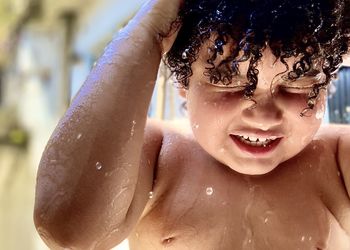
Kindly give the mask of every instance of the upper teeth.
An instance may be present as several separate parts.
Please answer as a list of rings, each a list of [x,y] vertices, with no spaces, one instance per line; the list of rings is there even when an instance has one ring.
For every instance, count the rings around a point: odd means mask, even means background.
[[[258,137],[243,135],[240,136],[247,140],[254,142],[261,141],[259,142],[264,142],[277,139],[277,137],[276,136],[272,136],[267,138],[263,137],[259,137],[258,139]]]

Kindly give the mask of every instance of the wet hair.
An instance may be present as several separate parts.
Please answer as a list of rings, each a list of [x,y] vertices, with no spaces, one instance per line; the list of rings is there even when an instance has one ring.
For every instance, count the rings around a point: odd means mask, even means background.
[[[258,71],[257,66],[262,57],[262,52],[268,45],[276,59],[286,66],[286,71],[282,73],[291,83],[317,67],[326,76],[321,82],[315,83],[308,96],[306,110],[313,109],[320,91],[328,86],[341,64],[343,55],[347,53],[348,49],[350,29],[350,8],[348,0],[185,0],[177,21],[182,24],[175,42],[172,48],[165,56],[165,62],[181,86],[188,89],[189,79],[192,75],[191,65],[199,58],[199,51],[205,43],[215,35],[213,43],[208,49],[209,53],[208,66],[204,73],[210,80],[211,84],[230,84],[234,75],[240,74],[238,66],[240,62],[248,61],[249,65],[246,76],[248,81],[245,86],[244,97],[249,99],[253,97],[258,81]],[[229,55],[218,65],[213,64],[218,56],[224,53],[223,46],[232,44]],[[299,58],[291,68],[286,64],[286,59],[293,57]]]

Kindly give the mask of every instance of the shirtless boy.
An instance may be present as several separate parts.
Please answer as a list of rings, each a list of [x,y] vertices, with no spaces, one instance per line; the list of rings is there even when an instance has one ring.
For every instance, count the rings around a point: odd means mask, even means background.
[[[35,210],[35,223],[42,238],[53,249],[110,249],[128,237],[131,250],[228,250],[251,249],[265,250],[328,249],[335,250],[350,249],[350,126],[321,126],[322,116],[326,105],[327,87],[347,52],[350,27],[348,2],[331,0],[278,0],[274,1],[250,0],[186,0],[150,0],[108,46],[53,134],[44,152],[38,173]],[[180,94],[186,98],[190,129],[159,121],[147,120],[147,112],[160,62],[163,55],[181,87]]]

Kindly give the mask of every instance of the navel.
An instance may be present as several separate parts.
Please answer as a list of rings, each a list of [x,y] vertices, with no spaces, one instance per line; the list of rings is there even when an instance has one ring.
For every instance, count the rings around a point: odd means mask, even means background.
[[[169,238],[164,238],[166,239],[162,240],[162,245],[167,246],[174,242],[175,238],[176,237],[167,237]]]

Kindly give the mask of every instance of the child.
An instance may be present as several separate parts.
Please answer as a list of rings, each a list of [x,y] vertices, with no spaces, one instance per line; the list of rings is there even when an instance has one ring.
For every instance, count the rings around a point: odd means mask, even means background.
[[[186,0],[150,0],[108,46],[53,134],[44,152],[38,173],[35,212],[35,223],[42,238],[52,249],[110,249],[128,237],[131,250],[177,249],[182,250],[281,249],[285,250],[306,249],[350,249],[350,126],[320,126],[326,103],[327,87],[348,50],[350,23],[348,15],[350,6],[345,0]],[[163,55],[181,87],[180,94],[186,98],[188,115],[191,127],[187,130],[165,122],[150,120],[146,117],[160,61]]]

